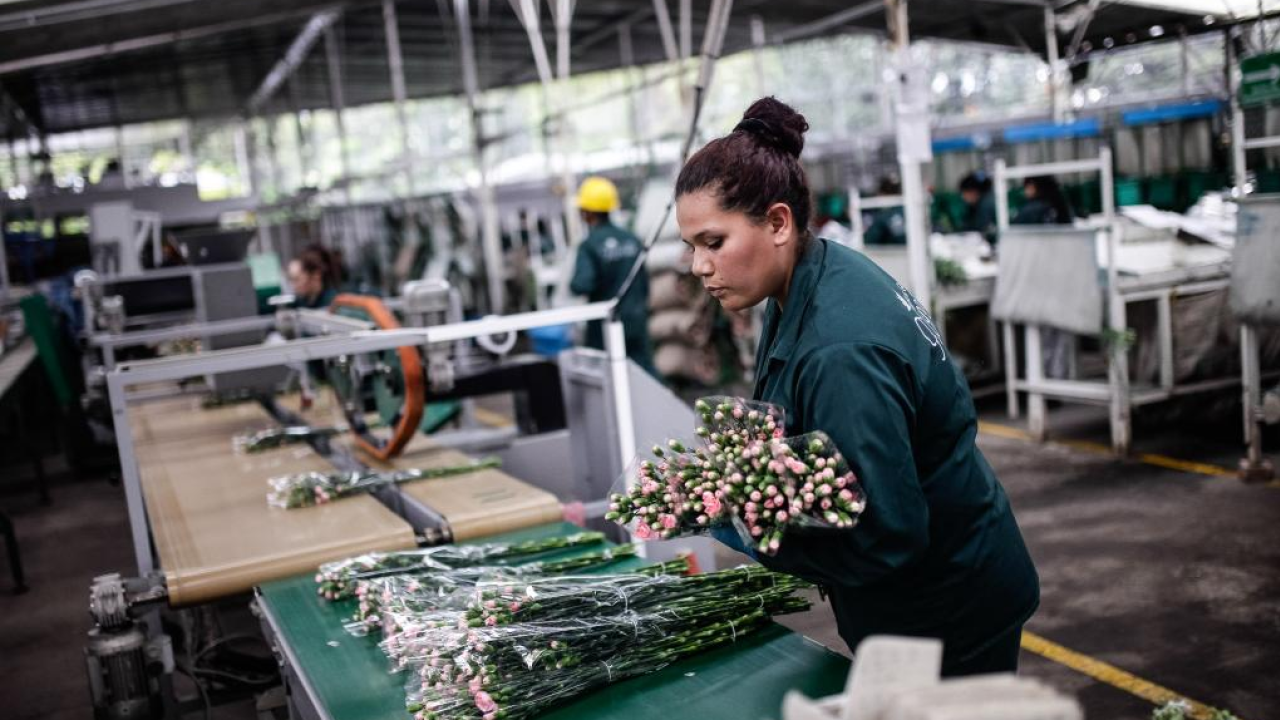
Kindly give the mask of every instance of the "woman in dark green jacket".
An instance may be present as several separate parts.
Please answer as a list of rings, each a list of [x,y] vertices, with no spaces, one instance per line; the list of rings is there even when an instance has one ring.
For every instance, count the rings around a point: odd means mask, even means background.
[[[1015,670],[1022,626],[1039,604],[1038,578],[1004,492],[976,444],[977,421],[966,380],[952,361],[927,311],[905,289],[859,252],[808,235],[811,195],[799,159],[807,124],[802,116],[772,97],[755,102],[731,135],[712,141],[689,160],[676,182],[680,233],[693,252],[693,271],[727,310],[740,310],[767,302],[757,359],[756,398],[785,408],[788,435],[824,430],[852,465],[867,495],[867,509],[855,529],[789,529],[776,556],[758,558],[770,568],[804,577],[823,586],[831,598],[841,636],[852,648],[872,633],[935,637],[945,641],[943,674],[956,675]]]

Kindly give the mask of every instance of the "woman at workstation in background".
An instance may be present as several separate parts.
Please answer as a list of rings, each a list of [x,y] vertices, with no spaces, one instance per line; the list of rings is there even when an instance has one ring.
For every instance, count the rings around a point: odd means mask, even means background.
[[[1072,210],[1057,180],[1051,176],[1036,176],[1025,179],[1023,187],[1025,202],[1010,222],[1015,225],[1055,224],[1071,224],[1073,220]]]
[[[983,172],[978,171],[969,174],[962,178],[959,187],[961,197],[964,204],[963,214],[960,220],[958,229],[962,232],[972,232],[981,234],[988,242],[993,243],[997,241],[997,211],[991,179]]]
[[[784,408],[788,436],[820,430],[829,434],[855,471],[867,495],[867,508],[855,529],[791,528],[775,556],[758,558],[766,567],[804,577],[824,587],[833,605],[840,634],[852,649],[867,636],[882,633],[941,638],[944,642],[943,674],[959,675],[1016,670],[1022,626],[1039,604],[1038,578],[1003,490],[975,443],[977,419],[965,378],[951,361],[928,314],[907,291],[862,254],[807,233],[812,198],[799,158],[808,126],[803,116],[773,97],[754,103],[731,134],[712,141],[687,161],[676,182],[677,216],[682,239],[692,248],[692,271],[727,310],[741,310],[767,301],[757,360],[755,398]],[[727,544],[743,549],[735,534],[717,533]]]
[[[864,233],[865,245],[907,245],[904,207],[900,206],[882,208],[874,214],[872,223]],[[881,179],[877,189],[878,197],[898,196],[902,194],[901,183],[894,177],[887,177]]]
[[[291,260],[288,266],[288,279],[296,300],[297,307],[311,309],[328,307],[336,296],[343,276],[340,259],[336,253],[317,244],[313,244],[305,248],[298,256]]]

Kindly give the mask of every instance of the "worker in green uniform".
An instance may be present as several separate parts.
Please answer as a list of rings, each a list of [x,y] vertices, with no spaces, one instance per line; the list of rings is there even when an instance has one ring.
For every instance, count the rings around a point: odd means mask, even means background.
[[[339,260],[333,252],[319,245],[313,244],[304,249],[297,257],[290,261],[287,272],[290,285],[298,307],[309,309],[325,308],[329,306],[338,293],[338,286],[341,281],[342,273]]]
[[[983,173],[975,172],[967,175],[961,180],[959,187],[961,197],[964,203],[964,208],[958,229],[963,232],[977,232],[990,242],[995,242],[997,238],[997,211],[991,180]]]
[[[851,648],[873,633],[933,637],[944,640],[943,672],[946,676],[1016,670],[1022,626],[1039,604],[1039,580],[1002,486],[975,443],[978,422],[965,378],[951,359],[929,314],[908,291],[861,253],[807,234],[811,194],[799,158],[808,125],[800,114],[772,97],[754,103],[733,132],[706,145],[682,168],[676,187],[678,225],[692,252],[692,271],[728,311],[767,303],[758,351],[754,398],[783,407],[788,436],[824,430],[849,462],[866,494],[866,510],[854,529],[794,527],[786,532],[777,555],[758,557],[765,567],[803,577],[824,587],[835,611],[839,632]],[[731,546],[744,547],[733,531],[715,535]]]
[[[1053,176],[1034,176],[1026,179],[1023,186],[1025,202],[1010,222],[1015,225],[1036,225],[1071,224],[1073,220],[1073,212],[1060,185]]]
[[[872,224],[864,233],[864,240],[866,245],[905,245],[907,241],[904,208],[899,206],[880,209],[874,216]],[[880,196],[900,196],[902,192],[900,183],[895,179],[886,177],[879,183],[878,192]]]
[[[635,235],[613,224],[610,214],[620,206],[617,187],[605,177],[593,176],[584,180],[579,189],[578,204],[582,219],[590,230],[579,248],[570,287],[574,294],[585,296],[591,302],[612,300],[621,288],[637,259],[643,250],[643,244]],[[646,269],[642,267],[626,295],[619,301],[618,318],[623,324],[628,357],[655,377],[659,376],[653,364],[648,327],[649,277]],[[603,329],[600,320],[588,323],[585,346],[604,350]]]

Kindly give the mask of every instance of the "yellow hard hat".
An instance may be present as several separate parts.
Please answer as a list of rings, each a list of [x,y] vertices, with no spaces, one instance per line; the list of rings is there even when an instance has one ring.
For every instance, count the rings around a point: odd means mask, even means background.
[[[618,192],[616,186],[606,178],[598,176],[592,176],[585,179],[580,186],[578,193],[577,204],[580,209],[590,212],[610,212],[616,210],[620,205]]]

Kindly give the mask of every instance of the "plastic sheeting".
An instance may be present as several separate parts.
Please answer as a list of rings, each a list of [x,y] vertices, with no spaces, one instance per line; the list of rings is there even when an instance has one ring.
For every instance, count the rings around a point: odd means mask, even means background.
[[[1051,226],[1006,229],[1001,236],[998,272],[991,314],[1000,320],[1039,325],[1087,335],[1097,335],[1103,328],[1104,295],[1099,276],[1095,246],[1095,231]]]
[[[611,717],[632,720],[669,720],[674,717],[696,717],[705,720],[761,720],[779,717],[783,696],[792,689],[814,698],[842,692],[850,669],[848,660],[802,637],[774,626],[751,634],[736,643],[681,661],[659,672],[611,685],[569,702],[540,717],[550,720],[570,720]],[[346,720],[380,720],[407,716],[404,709],[403,676],[387,673],[387,661],[373,637],[352,638],[342,626],[354,611],[355,601],[327,603],[316,596],[314,580],[306,575],[263,585],[260,603],[280,632],[280,638],[304,683],[294,691],[307,694],[324,716]],[[517,541],[571,533],[579,529],[571,525],[556,524],[486,539],[490,541]]]
[[[1247,199],[1242,202],[1238,218],[1237,237],[1233,255],[1230,305],[1237,317],[1246,322],[1259,325],[1280,325],[1280,196],[1272,195]]]

